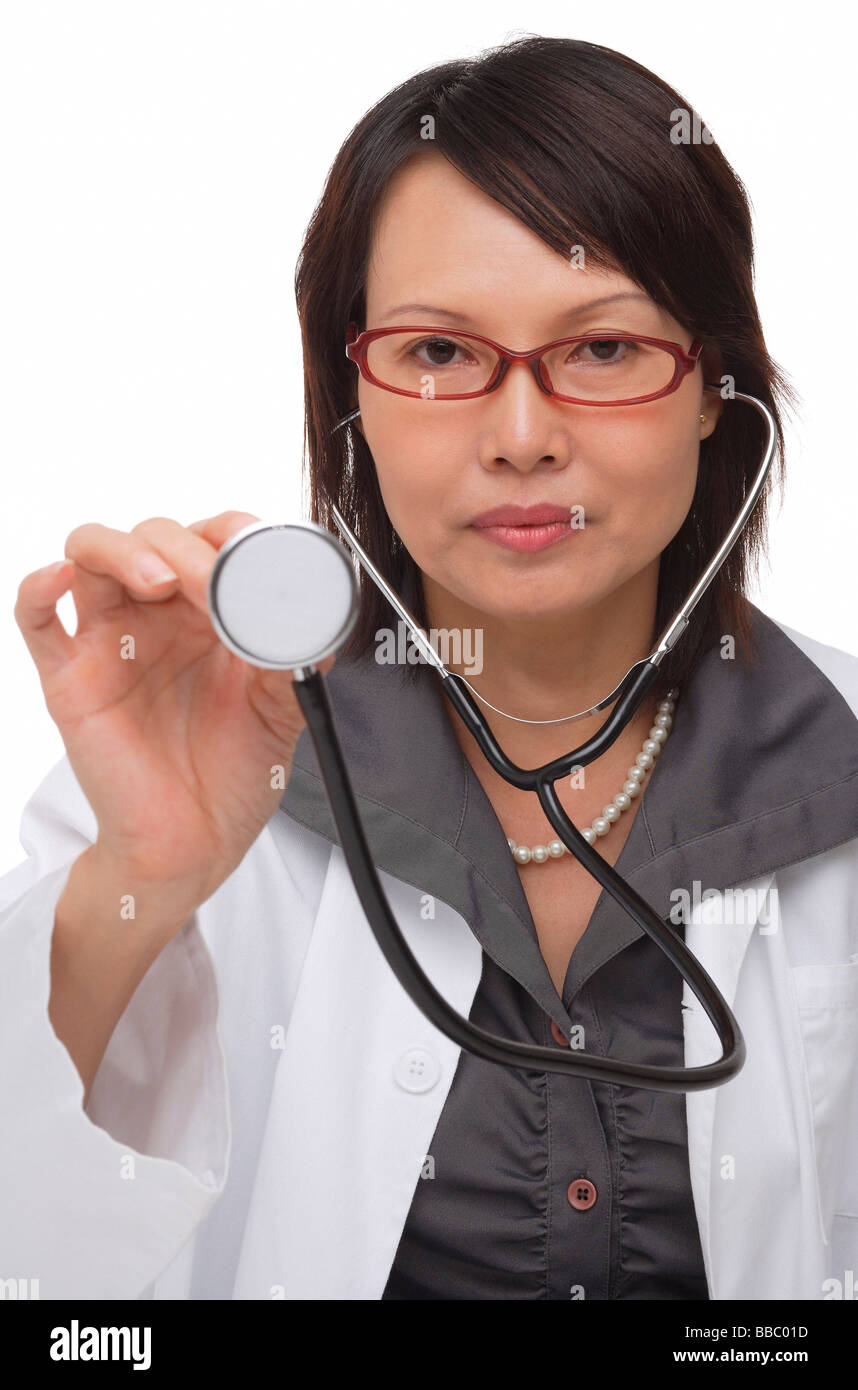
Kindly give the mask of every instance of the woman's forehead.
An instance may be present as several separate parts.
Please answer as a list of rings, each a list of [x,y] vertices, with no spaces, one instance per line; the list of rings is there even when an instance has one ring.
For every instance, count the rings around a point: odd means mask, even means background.
[[[435,151],[413,157],[393,176],[375,211],[365,287],[366,322],[376,326],[427,322],[490,334],[494,331],[552,334],[575,333],[576,317],[587,312],[590,304],[604,319],[604,325],[626,323],[643,331],[677,326],[676,321],[651,299],[644,289],[620,269],[587,263],[587,248],[576,245],[568,258],[558,253],[513,214],[459,172],[449,161]],[[608,296],[635,296],[602,304]]]

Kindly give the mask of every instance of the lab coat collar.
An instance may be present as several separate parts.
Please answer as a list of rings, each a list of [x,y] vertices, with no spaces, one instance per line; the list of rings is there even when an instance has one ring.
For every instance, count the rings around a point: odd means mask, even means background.
[[[735,885],[760,882],[761,895],[743,930],[723,938],[719,985],[730,1003],[747,940],[774,870],[815,856],[858,835],[858,721],[838,689],[773,620],[751,604],[753,634],[759,658],[752,664],[722,659],[720,643],[709,650],[682,694],[672,733],[648,779],[632,828],[614,867],[666,919],[683,891],[698,923],[707,890],[720,894]],[[532,917],[503,830],[478,779],[456,740],[437,673],[429,666],[417,666],[418,681],[409,684],[401,667],[376,663],[373,652],[353,661],[338,660],[327,678],[328,692],[364,827],[377,867],[449,904],[466,919],[486,953],[518,980],[558,1025],[568,1031],[570,1020],[540,953]],[[300,823],[339,844],[309,733],[303,730],[280,808]],[[602,961],[608,935],[611,954],[643,934],[620,905],[604,890],[573,957],[568,980],[577,989]]]

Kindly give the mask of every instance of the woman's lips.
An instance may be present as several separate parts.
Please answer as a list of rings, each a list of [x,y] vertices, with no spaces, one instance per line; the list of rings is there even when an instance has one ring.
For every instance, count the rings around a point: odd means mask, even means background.
[[[550,546],[575,533],[576,529],[571,526],[569,518],[559,521],[534,525],[482,525],[473,527],[477,534],[500,545],[519,551],[534,552]]]
[[[470,525],[484,538],[511,549],[530,552],[540,550],[556,543],[570,535],[577,528],[572,526],[572,510],[544,500],[528,507],[507,504],[491,509],[476,516]]]

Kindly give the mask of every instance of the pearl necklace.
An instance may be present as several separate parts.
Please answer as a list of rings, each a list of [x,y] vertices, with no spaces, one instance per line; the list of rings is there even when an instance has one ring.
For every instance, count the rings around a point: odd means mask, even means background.
[[[633,799],[640,794],[645,776],[660,754],[672,727],[675,704],[679,691],[675,688],[669,691],[666,699],[659,704],[658,712],[633,766],[629,768],[623,788],[603,810],[602,815],[595,818],[591,826],[580,832],[591,846],[596,839],[607,834],[613,822],[617,821],[623,811],[629,809]],[[508,839],[508,844],[516,864],[544,863],[551,859],[558,859],[570,852],[560,839],[553,839],[548,844],[529,847]]]

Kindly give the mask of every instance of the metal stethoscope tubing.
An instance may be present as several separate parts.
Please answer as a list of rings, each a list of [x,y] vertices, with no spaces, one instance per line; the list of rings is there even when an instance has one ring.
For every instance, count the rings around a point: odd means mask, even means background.
[[[298,651],[307,649],[309,633],[299,633],[291,650],[276,650],[265,623],[284,597],[282,588],[274,590],[265,616],[256,601],[260,573],[269,574],[276,556],[271,544],[259,558],[268,568],[238,572],[231,589],[222,583],[226,566],[255,537],[272,543],[279,532],[299,532],[316,537],[315,559],[331,546],[346,554],[329,532],[311,523],[272,527],[260,522],[238,533],[220,550],[209,585],[209,606],[214,625],[222,641],[244,659],[263,666],[293,669],[295,693],[309,729],[346,862],[362,907],[379,946],[400,983],[431,1023],[458,1045],[494,1063],[661,1091],[697,1091],[723,1084],[739,1072],[747,1056],[742,1033],[721,992],[683,941],[581,835],[561,806],[553,785],[558,778],[599,758],[628,724],[658,677],[660,664],[687,628],[690,614],[729,554],[759,498],[776,452],[775,420],[765,404],[754,397],[735,391],[731,397],[751,404],[764,416],[769,430],[765,456],[748,495],[726,537],[649,656],[632,666],[611,694],[589,709],[567,718],[573,722],[617,701],[601,729],[580,747],[540,767],[524,770],[508,760],[480,711],[468,682],[444,666],[425,634],[373,564],[333,503],[331,511],[354,556],[406,624],[415,646],[439,672],[444,692],[494,769],[512,785],[535,792],[559,839],[668,957],[696,996],[717,1032],[723,1055],[716,1061],[693,1068],[649,1066],[591,1054],[517,1042],[486,1032],[455,1011],[430,981],[408,947],[388,903],[364,833],[322,674],[313,663],[341,646],[356,621],[357,601],[312,646],[314,657],[302,662]],[[302,593],[324,588],[330,572],[305,573]],[[222,603],[219,590],[223,588],[229,601]]]

